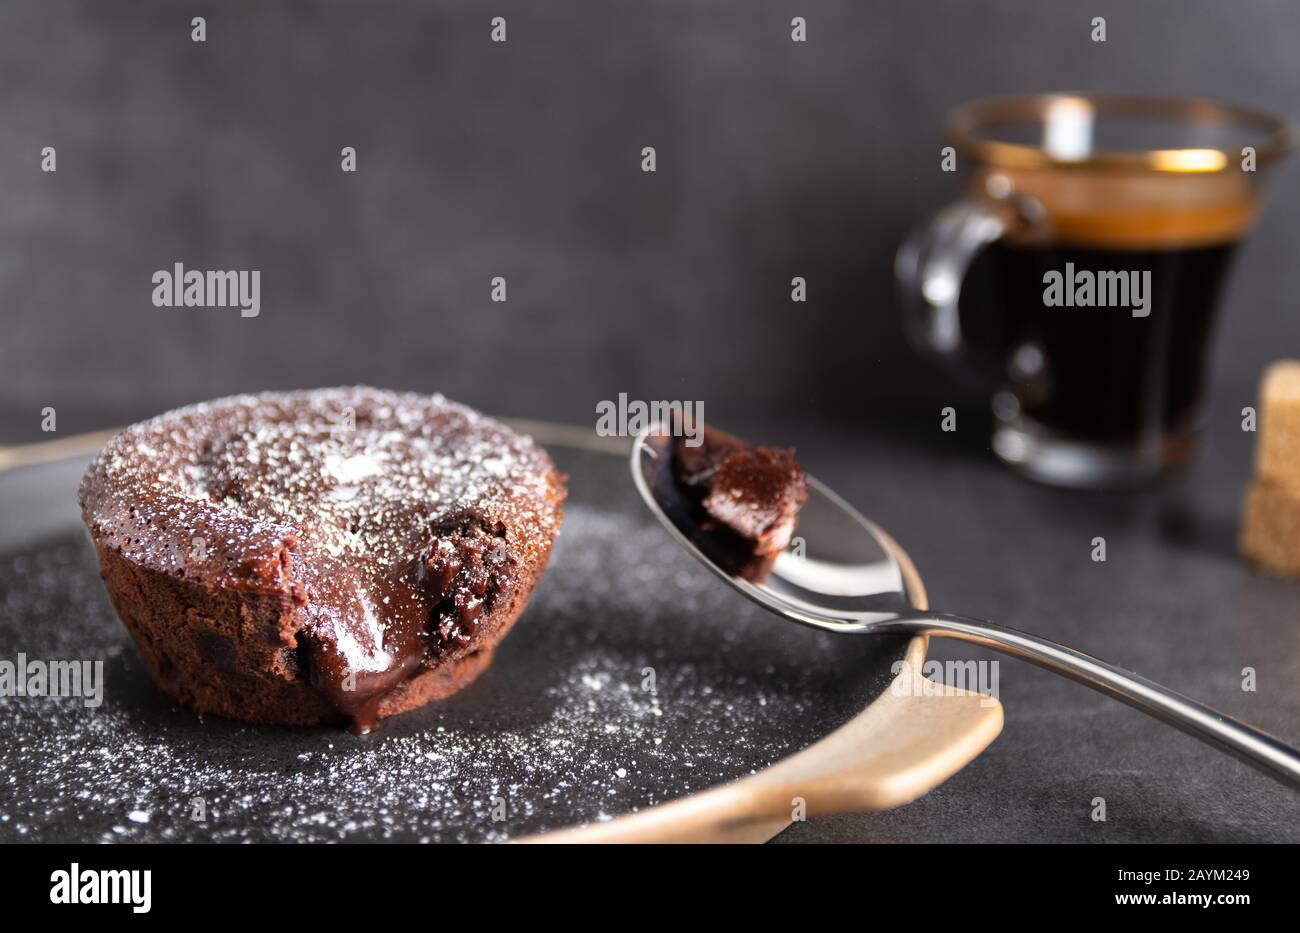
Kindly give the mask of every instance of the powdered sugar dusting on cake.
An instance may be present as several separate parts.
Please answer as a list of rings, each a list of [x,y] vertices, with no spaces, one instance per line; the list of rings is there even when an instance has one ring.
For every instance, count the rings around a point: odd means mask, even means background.
[[[149,571],[194,581],[204,590],[227,588],[263,594],[295,608],[274,634],[286,648],[306,648],[313,682],[348,716],[373,718],[373,697],[381,696],[420,669],[468,656],[500,629],[491,612],[497,596],[507,609],[516,578],[543,566],[558,527],[563,489],[547,455],[531,439],[447,399],[358,388],[239,396],[180,409],[128,429],[110,441],[88,470],[81,489],[83,515],[100,546]],[[353,674],[380,675],[357,684]]]
[[[204,538],[204,545],[236,563],[251,556],[239,537],[255,530],[271,538],[293,535],[299,543],[385,564],[417,556],[400,550],[420,544],[419,534],[392,535],[392,522],[431,523],[457,511],[511,519],[552,530],[556,520],[547,479],[549,460],[531,440],[468,408],[442,398],[355,388],[239,396],[186,407],[129,428],[111,441],[90,468],[81,493],[86,514],[116,534],[124,551],[146,565],[169,570],[185,563],[171,546],[178,539]],[[136,535],[150,528],[167,533]]]

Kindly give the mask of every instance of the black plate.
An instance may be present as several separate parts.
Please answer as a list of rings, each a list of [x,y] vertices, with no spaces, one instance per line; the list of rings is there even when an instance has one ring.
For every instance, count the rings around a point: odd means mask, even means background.
[[[79,698],[0,698],[0,841],[491,841],[617,816],[760,770],[815,741],[853,716],[886,688],[906,638],[837,638],[779,621],[731,591],[676,546],[635,496],[624,458],[552,445],[552,454],[571,480],[565,523],[550,568],[519,623],[484,676],[454,698],[390,720],[375,734],[358,738],[340,730],[252,727],[213,717],[200,718],[156,691],[101,586],[94,554],[77,517],[74,492],[82,464],[69,461],[0,475],[0,660],[100,659],[105,663],[103,704],[91,710]]]

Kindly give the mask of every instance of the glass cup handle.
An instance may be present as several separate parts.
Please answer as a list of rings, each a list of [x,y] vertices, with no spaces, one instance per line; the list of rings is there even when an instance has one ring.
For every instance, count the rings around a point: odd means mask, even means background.
[[[895,258],[895,273],[904,315],[904,326],[909,338],[921,351],[944,360],[955,361],[961,357],[963,346],[959,309],[962,281],[973,258],[984,247],[1025,226],[1041,224],[1042,208],[1037,202],[1022,196],[1009,196],[990,201],[962,200],[941,209],[930,222],[914,230],[901,245]]]

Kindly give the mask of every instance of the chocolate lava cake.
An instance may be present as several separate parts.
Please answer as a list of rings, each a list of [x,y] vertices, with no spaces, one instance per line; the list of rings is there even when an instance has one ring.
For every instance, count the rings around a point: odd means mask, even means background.
[[[714,428],[704,427],[698,444],[691,447],[684,431],[674,431],[670,459],[672,480],[695,511],[695,522],[704,538],[696,541],[713,559],[729,571],[757,583],[765,579],[775,559],[791,542],[799,511],[807,499],[807,476],[790,449],[750,445],[744,440]]]
[[[128,428],[111,440],[89,467],[80,488],[81,504],[111,600],[162,690],[197,710],[255,723],[302,725],[349,721],[355,731],[368,731],[378,719],[448,696],[465,686],[487,666],[494,648],[517,618],[547,563],[562,517],[563,479],[543,449],[499,423],[446,399],[362,388],[341,388],[233,397],[180,409]]]

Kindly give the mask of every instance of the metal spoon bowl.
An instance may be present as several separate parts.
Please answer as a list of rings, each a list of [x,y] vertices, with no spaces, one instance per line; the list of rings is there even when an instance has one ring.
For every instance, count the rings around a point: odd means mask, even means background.
[[[828,631],[850,634],[901,633],[953,638],[998,650],[1063,675],[1128,704],[1234,756],[1283,783],[1300,790],[1300,752],[1272,736],[1136,674],[1044,638],[982,620],[949,613],[915,610],[908,601],[902,570],[885,542],[885,533],[816,479],[808,477],[808,499],[800,512],[794,547],[781,553],[759,579],[730,563],[711,544],[712,532],[700,526],[693,511],[677,495],[668,464],[668,437],[657,427],[640,433],[633,446],[630,463],[634,484],[650,509],[678,542],[717,575],[759,605],[788,620]]]

